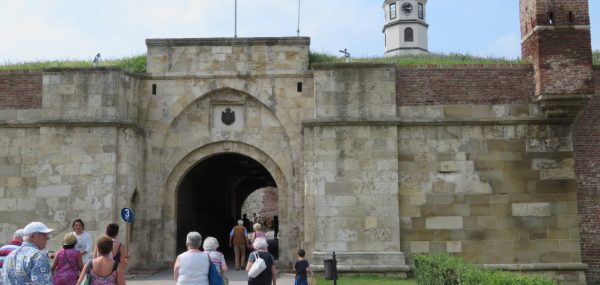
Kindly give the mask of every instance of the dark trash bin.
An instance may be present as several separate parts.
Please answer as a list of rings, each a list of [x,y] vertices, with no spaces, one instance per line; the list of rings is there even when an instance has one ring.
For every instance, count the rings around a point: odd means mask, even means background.
[[[324,262],[324,278],[327,280],[337,280],[337,272],[336,263],[334,259],[326,259],[322,262]]]

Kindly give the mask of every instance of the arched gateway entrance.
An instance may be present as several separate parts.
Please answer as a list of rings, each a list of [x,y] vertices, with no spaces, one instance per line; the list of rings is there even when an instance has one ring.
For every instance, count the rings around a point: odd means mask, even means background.
[[[280,167],[271,157],[261,150],[253,146],[239,142],[224,141],[208,144],[191,151],[176,164],[168,176],[165,191],[165,214],[163,218],[165,222],[165,260],[170,260],[184,249],[185,235],[192,230],[198,231],[205,237],[210,235],[219,239],[220,249],[226,254],[230,252],[227,236],[232,225],[241,215],[241,208],[244,201],[252,192],[264,187],[277,187],[277,201],[280,230],[279,239],[277,243],[280,253],[288,248],[297,242],[291,240],[286,230],[289,225],[288,219],[291,208],[288,203],[289,197],[289,184]]]
[[[242,204],[251,193],[263,187],[277,187],[273,178],[266,168],[257,161],[247,156],[235,153],[221,153],[210,157],[200,162],[191,169],[182,180],[178,189],[177,204],[177,254],[185,250],[185,237],[189,231],[199,231],[204,237],[209,236],[216,237],[219,241],[221,251],[229,254],[231,250],[227,247],[229,230],[236,224],[236,220],[242,216]],[[273,250],[277,248],[273,242]]]

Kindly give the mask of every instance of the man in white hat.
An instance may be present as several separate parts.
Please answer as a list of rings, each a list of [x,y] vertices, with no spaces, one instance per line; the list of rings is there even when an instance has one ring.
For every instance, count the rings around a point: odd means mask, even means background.
[[[4,260],[4,265],[2,269],[4,285],[27,285],[31,284],[40,285],[52,285],[50,266],[48,256],[42,250],[46,248],[47,243],[49,239],[49,234],[54,231],[41,222],[32,222],[23,229],[24,241],[20,247],[12,251]]]

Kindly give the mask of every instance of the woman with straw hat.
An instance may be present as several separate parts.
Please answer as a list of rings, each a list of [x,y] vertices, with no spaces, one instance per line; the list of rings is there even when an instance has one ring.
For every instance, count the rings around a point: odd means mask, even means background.
[[[72,232],[71,232],[64,235],[63,242],[63,247],[56,255],[53,264],[51,268],[54,274],[53,279],[54,285],[75,285],[79,276],[79,272],[83,266],[82,258],[79,250],[75,249],[75,245],[77,244],[77,236]]]

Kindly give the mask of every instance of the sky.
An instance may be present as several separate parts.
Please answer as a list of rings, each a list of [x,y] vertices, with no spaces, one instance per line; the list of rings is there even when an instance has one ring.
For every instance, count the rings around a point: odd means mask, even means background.
[[[71,59],[92,59],[99,51],[105,59],[142,54],[146,51],[145,38],[189,38],[234,37],[234,0],[0,0],[0,63],[40,60]],[[426,20],[429,24],[429,51],[443,53],[466,53],[483,56],[497,56],[515,58],[520,57],[520,41],[518,0],[429,0],[426,7]],[[383,0],[300,0],[300,36],[311,37],[311,51],[339,54],[338,50],[346,48],[354,57],[381,56],[384,51],[384,39],[382,31],[384,21]],[[267,37],[296,36],[298,25],[298,0],[237,0],[237,37]],[[592,49],[600,50],[600,0],[590,0],[590,13],[592,24]]]

